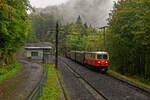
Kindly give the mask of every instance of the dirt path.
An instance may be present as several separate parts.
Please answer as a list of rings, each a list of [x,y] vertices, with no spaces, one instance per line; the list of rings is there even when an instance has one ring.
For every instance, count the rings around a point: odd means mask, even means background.
[[[17,73],[17,74],[10,78],[1,82],[0,85],[0,100],[26,100],[27,98],[31,93],[41,79],[42,72],[42,68],[38,63],[37,65],[36,61],[32,62],[34,61],[29,61],[27,60],[22,56],[24,52],[24,50],[21,50],[17,52],[17,59],[22,66],[22,70],[18,72]]]

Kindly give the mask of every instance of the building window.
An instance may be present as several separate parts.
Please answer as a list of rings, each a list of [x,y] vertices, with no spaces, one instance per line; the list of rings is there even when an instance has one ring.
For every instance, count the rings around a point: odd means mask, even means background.
[[[43,50],[44,55],[45,54],[50,53],[50,50],[44,49],[46,50]]]
[[[31,52],[31,56],[38,56],[38,52]]]

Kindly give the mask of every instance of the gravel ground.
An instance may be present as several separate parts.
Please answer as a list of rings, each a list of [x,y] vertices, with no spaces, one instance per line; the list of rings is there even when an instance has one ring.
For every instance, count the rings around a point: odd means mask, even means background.
[[[25,50],[20,50],[17,54],[17,59],[22,66],[22,70],[16,73],[17,74],[8,79],[1,82],[0,85],[0,100],[26,100],[28,96],[29,96],[40,80],[41,79],[42,71],[42,67],[40,65],[33,61],[32,62],[30,61],[25,60],[22,55],[23,55],[24,51]]]
[[[96,100],[95,98],[84,86],[70,71],[65,67],[64,63],[59,63],[58,66],[58,68],[60,72],[62,75],[66,88],[69,93],[69,97],[70,95],[71,100]]]
[[[98,89],[98,91],[104,92],[102,93],[109,98],[107,99],[109,100],[150,100],[150,97],[147,96],[139,92],[123,83],[113,78],[108,76],[95,71],[89,69],[70,60],[65,58],[62,59],[69,64],[72,69],[73,69],[83,77],[91,84],[92,84],[92,86]]]

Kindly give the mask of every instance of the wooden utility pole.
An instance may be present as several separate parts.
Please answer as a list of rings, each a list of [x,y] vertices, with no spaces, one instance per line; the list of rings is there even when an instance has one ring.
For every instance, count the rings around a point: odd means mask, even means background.
[[[57,20],[56,27],[56,32],[55,41],[56,49],[55,53],[56,51],[55,58],[55,66],[57,70],[58,66],[58,39],[59,27],[58,21]]]

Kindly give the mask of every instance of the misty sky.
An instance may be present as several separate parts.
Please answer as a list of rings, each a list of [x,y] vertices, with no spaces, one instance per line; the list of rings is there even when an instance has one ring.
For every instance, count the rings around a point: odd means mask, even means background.
[[[50,5],[59,5],[68,1],[70,0],[29,0],[32,6],[38,8],[38,7],[42,8],[46,7]]]
[[[29,0],[32,6],[37,8],[41,7],[40,8],[48,7],[46,6],[53,5],[59,5],[63,3],[65,3],[70,0]],[[111,0],[114,1],[119,1],[117,0]]]

